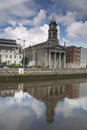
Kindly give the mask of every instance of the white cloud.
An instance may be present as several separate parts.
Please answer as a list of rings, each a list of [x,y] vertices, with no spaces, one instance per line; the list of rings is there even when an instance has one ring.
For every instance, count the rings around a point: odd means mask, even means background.
[[[78,16],[79,17],[85,17],[83,16],[87,15],[86,11],[87,13],[87,0],[64,0],[63,2],[60,0],[50,0],[55,3],[53,4],[56,6],[60,6],[62,10],[66,9],[65,10],[67,9],[68,11],[72,11],[76,13]]]
[[[75,0],[69,1],[71,0],[66,0],[68,8],[74,10],[72,11],[76,11],[80,16],[83,15],[81,16],[87,15],[87,12],[86,14],[87,10],[87,0],[81,0],[77,1],[79,0]]]
[[[65,98],[63,102],[64,103],[60,102],[58,103],[56,108],[55,111],[56,114],[60,114],[60,113],[65,117],[71,117],[75,116],[74,111],[73,113],[74,109],[79,109],[77,110],[82,109],[86,111],[87,111],[87,107],[86,100],[87,102],[87,97],[81,97],[83,98],[75,99],[71,99]]]
[[[33,24],[36,25],[40,24],[46,17],[46,11],[41,9],[37,16],[33,19]]]
[[[4,32],[7,37],[12,38],[19,38],[19,37],[24,39],[26,36],[27,38],[28,32],[27,28],[23,27],[25,26],[19,25],[19,26],[14,28],[15,27],[8,27],[4,29]]]
[[[76,18],[75,14],[71,12],[67,12],[67,13],[68,14],[64,15],[59,14],[61,15],[57,14],[51,14],[50,19],[53,15],[56,19],[57,24],[58,23],[62,23],[62,24],[67,26],[71,24],[76,21],[75,18]]]
[[[17,22],[16,21],[10,20],[9,23],[11,25],[14,27],[16,26]]]
[[[73,39],[68,38],[64,37],[62,37],[62,39],[60,41],[61,45],[64,45],[64,41],[66,44],[66,46],[72,46],[73,45],[79,47],[83,47],[87,48],[87,42],[83,40],[77,40],[73,38]]]
[[[42,102],[39,102],[35,99],[29,95],[27,94],[29,93],[23,93],[23,91],[21,91],[16,93],[15,94],[15,99],[16,103],[22,106],[22,105],[27,106],[25,107],[29,107],[34,111],[32,112],[36,112],[35,113],[38,119],[39,118],[45,113],[45,107]],[[25,101],[23,105],[23,100],[27,97],[28,99],[28,101]],[[14,104],[14,99],[13,102]],[[13,103],[12,105],[14,105]],[[10,103],[11,103],[11,102],[10,101]],[[9,105],[10,105],[10,104],[9,103]],[[43,109],[43,107],[44,107],[44,108]]]
[[[29,35],[29,37],[25,39],[29,39],[29,40],[34,42],[35,44],[38,43],[46,41],[48,36],[48,26],[49,25],[45,24],[42,26],[32,28],[28,31]],[[32,44],[32,43],[31,42],[31,44]]]
[[[20,127],[23,125],[20,123],[24,122],[25,119],[28,118],[26,119],[30,119],[32,120],[28,120],[28,127],[31,126],[32,121],[38,119],[42,116],[44,115],[45,111],[45,105],[41,102],[39,102],[33,98],[27,93],[22,93],[24,92],[20,91],[16,93],[15,93],[14,97],[10,97],[2,98],[0,100],[0,128],[10,130],[10,129],[13,130],[19,129],[19,127]],[[19,125],[21,124],[21,126]]]
[[[46,16],[46,11],[41,9],[37,15],[38,16],[36,16],[32,19],[34,20],[26,19],[20,22],[18,21],[9,20],[9,24],[12,25],[7,27],[2,31],[4,32],[1,32],[1,37],[6,38],[17,39],[19,38],[24,40],[25,38],[26,43],[26,47],[30,45],[39,43],[47,41],[48,35],[48,31],[49,25],[45,24],[41,26],[39,24],[45,20]],[[29,24],[30,25],[38,25],[36,26],[35,26],[29,29],[26,27],[24,26]],[[59,26],[57,26],[58,32],[58,39],[60,36],[60,30]],[[22,41],[19,43],[22,44],[24,43],[21,43]],[[30,41],[32,42],[29,42]]]
[[[8,0],[4,2],[5,1],[1,0],[0,3],[0,14],[1,18],[0,19],[0,23],[2,23],[3,25],[3,23],[7,24],[10,20],[12,21],[13,20],[18,21],[19,19],[20,18],[25,18],[30,16],[34,16],[36,13],[35,2],[32,0],[18,0],[12,1],[14,0]],[[19,18],[17,18],[18,16]]]
[[[32,109],[35,113],[37,117],[38,118],[39,118],[44,115],[45,111],[45,106],[42,104],[44,103],[39,103],[38,101],[34,99],[34,101],[30,103],[30,105]],[[44,108],[42,107],[44,106]]]
[[[37,14],[37,10],[40,8],[36,6],[38,3],[33,0],[8,0],[5,2],[2,0],[0,2],[0,24],[3,28],[2,24],[3,25],[4,23],[6,28],[2,30],[0,30],[0,37],[7,38],[13,38],[13,39],[17,38],[24,39],[27,41],[32,41],[36,43],[42,42],[47,40],[48,36],[48,25],[44,24],[42,27],[41,25],[45,22],[46,18],[46,9],[45,11],[42,7]],[[73,39],[80,41],[78,42],[80,43],[87,39],[86,33],[87,23],[87,22],[83,23],[84,22],[76,22],[77,18],[81,16],[85,16],[87,11],[87,1],[85,0],[77,0],[69,1],[71,0],[66,0],[63,2],[60,1],[62,0],[50,0],[54,2],[53,5],[54,8],[53,9],[55,8],[52,12],[50,10],[50,13],[55,12],[56,12],[56,10],[55,5],[57,6],[57,4],[61,6],[59,7],[60,11],[60,14],[53,13],[50,17],[55,16],[57,23],[61,23],[66,27],[67,27],[66,31],[68,40]],[[67,9],[68,12],[65,14],[61,14],[62,5],[64,7],[63,10]],[[6,24],[10,24],[11,26],[6,27]],[[31,43],[26,43],[26,46],[28,46],[28,44],[33,44]],[[28,29],[31,25],[32,27],[33,28]],[[65,34],[65,28],[64,31],[64,36]],[[48,11],[48,15],[50,15],[49,12]],[[61,29],[60,31],[59,29],[59,35],[60,33]],[[37,26],[35,27],[32,26]],[[31,16],[33,17],[30,17]]]
[[[40,9],[40,10],[36,16],[31,19],[27,18],[23,19],[22,17],[22,19],[14,20],[9,20],[8,23],[13,26],[22,25],[30,26],[28,25],[33,26],[37,26],[42,24],[43,23],[44,23],[46,16],[46,11],[42,9]]]
[[[86,30],[87,26],[87,22],[84,22],[84,24],[81,20],[80,22],[75,22],[71,24],[71,25],[67,27],[66,31],[67,33],[67,37],[71,39],[81,40],[85,41],[83,40],[87,40],[87,35]]]
[[[32,45],[32,42],[34,43],[36,44],[37,43],[43,42],[47,40],[48,34],[48,25],[46,24],[42,25],[44,26],[33,27],[35,28],[28,29],[22,25],[21,25],[14,27],[9,27],[5,28],[4,33],[5,39],[7,37],[8,38],[15,39],[19,38],[24,40],[24,38],[26,42],[26,46],[29,46],[31,44]],[[31,42],[28,41],[33,41]]]
[[[12,16],[10,17],[16,16],[14,17],[18,16],[24,18],[31,16],[33,16],[35,14],[35,10],[32,10],[30,6],[30,8],[26,8],[28,7],[23,4],[18,4],[20,5],[16,5],[16,7],[13,7],[8,10],[8,14]],[[16,18],[15,17],[15,19],[16,19]]]
[[[0,0],[0,9],[2,10],[7,9],[14,6],[15,5],[20,4],[24,2],[29,1],[27,0],[19,0],[15,1],[11,0],[8,0],[4,2],[3,0]],[[32,0],[29,0],[30,1]]]

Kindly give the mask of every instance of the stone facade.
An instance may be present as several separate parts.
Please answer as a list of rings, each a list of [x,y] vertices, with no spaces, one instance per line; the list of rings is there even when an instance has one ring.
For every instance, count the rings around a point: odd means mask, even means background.
[[[48,33],[48,40],[45,42],[31,46],[25,49],[25,54],[28,58],[29,64],[29,66],[33,66],[46,68],[46,67],[58,69],[67,67],[66,66],[66,52],[65,47],[64,47],[60,45],[59,46],[59,41],[57,37],[58,32],[57,27],[57,26],[56,22],[54,18],[53,17],[51,21],[50,21]]]

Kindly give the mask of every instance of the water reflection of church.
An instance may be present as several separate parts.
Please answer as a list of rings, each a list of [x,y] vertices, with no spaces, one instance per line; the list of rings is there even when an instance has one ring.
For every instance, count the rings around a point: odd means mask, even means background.
[[[14,96],[15,92],[19,92],[21,90],[25,92],[28,92],[29,94],[30,95],[38,100],[41,100],[46,106],[46,115],[47,121],[48,123],[52,123],[53,121],[54,116],[55,112],[56,103],[59,101],[61,101],[65,98],[63,97],[74,98],[78,97],[79,91],[79,84],[65,84],[67,85],[59,84],[61,85],[55,84],[52,85],[48,84],[46,85],[42,84],[44,85],[37,84],[37,86],[34,85],[34,84],[30,86],[28,85],[30,84],[24,84],[26,85],[20,84],[12,84],[8,85],[6,84],[2,84],[0,87],[0,96],[4,97],[9,96]]]
[[[27,88],[27,91],[30,95],[38,100],[40,100],[44,102],[46,106],[46,114],[47,122],[52,123],[53,121],[54,116],[55,112],[56,103],[59,101],[61,101],[65,98],[63,97],[74,98],[78,97],[79,89],[79,84],[74,84],[70,85],[72,84],[68,84],[66,85],[59,85],[47,86],[49,87],[45,86],[33,87],[33,88],[31,87]]]

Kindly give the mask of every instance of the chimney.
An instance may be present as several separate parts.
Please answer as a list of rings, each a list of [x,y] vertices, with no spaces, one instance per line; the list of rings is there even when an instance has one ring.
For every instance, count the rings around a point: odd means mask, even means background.
[[[64,40],[64,47],[66,47],[66,42]]]

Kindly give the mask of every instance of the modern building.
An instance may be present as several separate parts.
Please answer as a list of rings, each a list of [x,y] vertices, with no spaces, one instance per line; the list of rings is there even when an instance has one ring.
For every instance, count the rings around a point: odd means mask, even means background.
[[[75,46],[70,46],[66,47],[66,64],[67,68],[79,68],[80,66],[80,48]]]
[[[49,26],[48,35],[48,40],[45,42],[32,46],[29,47],[25,49],[25,54],[28,58],[28,65],[31,66],[46,68],[46,67],[59,69],[67,67],[66,66],[66,51],[64,46],[59,45],[59,41],[57,37],[58,35],[58,31],[56,22],[54,18],[55,17],[53,17],[50,22]]]
[[[23,57],[22,50],[21,46],[16,43],[16,40],[4,39],[0,39],[0,63],[6,63],[8,65],[14,64],[18,65],[16,64],[21,64],[22,59]]]
[[[81,47],[80,50],[80,67],[85,68],[87,68],[87,48],[85,48]]]

